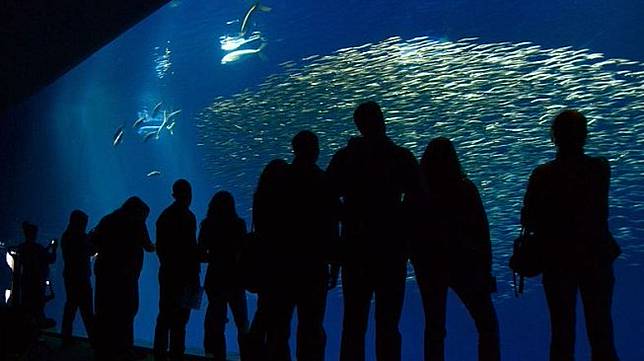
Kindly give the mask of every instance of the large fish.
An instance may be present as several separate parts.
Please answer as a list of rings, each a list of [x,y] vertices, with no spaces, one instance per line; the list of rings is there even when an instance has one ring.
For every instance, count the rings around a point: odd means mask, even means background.
[[[140,117],[133,123],[132,127],[135,128],[141,124],[145,121],[145,117]]]
[[[266,47],[266,43],[262,43],[260,47],[256,49],[249,49],[237,50],[229,53],[224,56],[221,60],[221,64],[227,64],[239,61],[246,58],[250,56],[257,55],[261,56],[261,51]]]
[[[157,103],[153,109],[152,113],[151,118],[155,118],[160,110],[160,108],[163,103],[161,100],[159,103]]]
[[[245,34],[248,30],[251,15],[256,11],[258,10],[262,12],[270,12],[271,8],[260,4],[257,0],[247,11],[241,23],[240,31],[240,35],[245,35]]]
[[[221,38],[220,42],[222,50],[227,51],[233,51],[238,49],[246,44],[262,39],[261,32],[255,32],[248,37],[249,38],[245,38],[241,35],[237,36],[225,36]]]

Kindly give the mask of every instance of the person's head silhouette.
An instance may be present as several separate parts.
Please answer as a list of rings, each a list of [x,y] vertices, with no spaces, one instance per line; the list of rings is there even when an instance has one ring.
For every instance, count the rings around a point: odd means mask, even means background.
[[[77,209],[71,212],[69,220],[68,230],[76,232],[85,232],[88,222],[88,215],[82,211]]]
[[[128,198],[121,207],[121,211],[125,214],[126,217],[133,221],[138,222],[144,222],[147,218],[149,214],[150,210],[146,203],[142,201],[139,197],[133,196]]]
[[[232,194],[226,191],[218,191],[212,198],[209,204],[208,209],[208,216],[211,217],[225,218],[227,219],[232,218],[237,216],[235,206],[235,202]]]
[[[295,157],[295,161],[299,162],[315,164],[316,163],[319,155],[319,144],[318,137],[312,132],[308,130],[304,130],[299,132],[293,137],[292,142],[292,146]]]
[[[587,128],[587,120],[581,113],[575,110],[565,110],[556,116],[552,123],[551,130],[551,139],[558,149],[560,154],[582,153],[588,133]]]
[[[453,144],[448,138],[442,137],[437,137],[430,141],[420,161],[420,166],[422,174],[426,181],[437,180],[455,180],[463,177],[463,174],[459,159]]]
[[[22,227],[26,243],[27,242],[35,242],[37,237],[38,230],[37,226],[26,221],[22,223]]]
[[[288,177],[289,165],[284,159],[274,159],[267,164],[260,175],[257,186],[257,193],[269,193],[276,189],[280,189],[285,183]]]
[[[173,184],[172,189],[172,195],[176,201],[178,203],[185,207],[189,207],[191,203],[192,199],[192,192],[190,183],[184,179],[179,179]]]
[[[357,128],[364,137],[369,139],[380,138],[384,137],[386,129],[385,125],[384,116],[380,107],[376,102],[368,101],[359,105],[355,110],[353,114],[353,118]]]

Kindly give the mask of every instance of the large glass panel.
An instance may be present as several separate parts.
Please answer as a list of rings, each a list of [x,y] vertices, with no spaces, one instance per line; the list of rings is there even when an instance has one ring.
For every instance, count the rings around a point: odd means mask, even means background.
[[[0,236],[9,244],[21,241],[20,226],[23,219],[40,225],[40,241],[61,236],[73,208],[88,212],[91,226],[133,194],[142,197],[152,209],[148,225],[153,236],[155,219],[171,201],[171,184],[180,177],[192,181],[194,191],[193,212],[202,220],[212,193],[224,189],[235,195],[239,212],[250,225],[251,200],[260,170],[271,158],[290,158],[290,139],[300,129],[312,129],[321,140],[320,166],[326,167],[331,155],[357,133],[350,116],[360,101],[372,98],[383,105],[391,138],[420,156],[430,138],[441,135],[452,138],[468,175],[479,188],[490,221],[498,290],[494,298],[500,321],[503,358],[509,360],[546,360],[549,330],[547,309],[540,280],[528,280],[526,295],[515,299],[507,261],[519,229],[519,211],[530,170],[555,154],[549,138],[550,119],[568,106],[581,109],[591,121],[587,152],[606,156],[611,161],[610,227],[624,251],[616,263],[614,310],[617,346],[624,360],[637,360],[643,356],[642,334],[644,292],[640,288],[644,258],[644,182],[644,65],[644,4],[636,0],[536,1],[497,0],[375,1],[335,0],[311,1],[266,0],[263,9],[248,1],[174,0],[83,62],[47,88],[7,113],[3,118],[0,193]],[[454,360],[475,360],[476,336],[474,326],[455,295],[449,294],[447,356]],[[136,341],[143,345],[151,345],[158,302],[157,257],[147,253],[141,280],[141,307],[136,320]],[[401,326],[404,361],[422,358],[423,318],[420,297],[410,271]],[[342,291],[338,288],[330,293],[325,323],[328,335],[327,360],[337,360],[342,318]],[[192,313],[186,341],[190,352],[201,353],[205,307]],[[47,305],[47,314],[60,320],[64,297],[61,256],[51,270],[57,298]],[[233,322],[227,325],[229,350],[237,352]],[[588,359],[588,342],[578,341],[578,359]],[[368,359],[373,359],[373,326],[367,336]],[[254,311],[254,296],[249,294],[250,309]],[[76,332],[84,332],[77,317]],[[586,338],[579,325],[579,339]]]

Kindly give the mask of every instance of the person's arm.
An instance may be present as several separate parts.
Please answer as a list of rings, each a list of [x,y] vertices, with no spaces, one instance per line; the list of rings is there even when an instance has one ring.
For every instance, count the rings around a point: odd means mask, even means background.
[[[208,262],[209,258],[209,248],[208,241],[209,237],[208,230],[208,225],[205,219],[201,223],[198,235],[197,244],[198,251],[199,257],[200,262]]]
[[[477,246],[479,247],[485,263],[488,272],[491,272],[492,268],[492,251],[488,219],[484,206],[477,188],[470,180],[467,180],[467,184],[469,200],[468,205],[471,206],[471,214],[472,218],[470,221],[475,241],[480,242]]]
[[[524,198],[523,205],[521,212],[521,225],[531,232],[536,230],[538,226],[539,210],[539,200],[540,177],[540,168],[537,168],[531,173]]]
[[[141,240],[142,244],[142,248],[147,252],[154,252],[156,248],[154,244],[151,241],[147,227],[144,222],[142,225],[142,238]]]
[[[403,177],[404,195],[402,206],[402,215],[404,222],[402,226],[403,231],[402,235],[406,248],[407,256],[411,258],[414,244],[418,239],[419,227],[421,214],[422,190],[420,172],[420,168],[417,160],[411,152],[405,149],[403,154],[403,160],[401,172]]]

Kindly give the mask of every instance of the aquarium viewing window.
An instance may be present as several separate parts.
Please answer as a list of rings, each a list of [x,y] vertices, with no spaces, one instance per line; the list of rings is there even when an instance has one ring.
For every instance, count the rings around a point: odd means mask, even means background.
[[[134,194],[140,197],[152,208],[147,223],[153,243],[157,216],[172,202],[171,185],[181,177],[193,185],[192,209],[199,221],[204,219],[210,198],[216,191],[227,190],[234,196],[240,216],[251,225],[252,198],[261,169],[273,158],[291,159],[291,138],[303,128],[315,132],[320,140],[320,166],[325,169],[332,155],[357,134],[351,113],[363,100],[374,100],[382,105],[390,138],[420,158],[429,140],[440,135],[452,139],[464,170],[480,191],[490,225],[493,253],[493,271],[499,285],[494,300],[499,318],[502,356],[506,360],[547,360],[549,340],[548,311],[540,279],[528,279],[524,296],[515,298],[508,262],[514,240],[519,233],[521,204],[531,170],[555,156],[549,133],[553,117],[566,108],[580,109],[589,120],[586,152],[607,157],[611,170],[609,226],[623,253],[615,263],[614,319],[616,345],[623,361],[644,358],[641,280],[644,275],[644,130],[644,3],[628,0],[575,2],[551,0],[534,3],[511,1],[339,1],[202,1],[173,0],[28,100],[6,112],[7,130],[0,138],[4,144],[1,186],[0,238],[21,240],[20,223],[27,219],[39,226],[41,240],[61,237],[72,209],[83,209],[89,216],[90,228]],[[146,253],[140,281],[140,306],[135,325],[136,344],[152,346],[159,293],[157,256]],[[448,295],[446,353],[449,360],[476,360],[476,328],[456,296]],[[410,265],[401,324],[403,361],[423,359],[423,314],[420,296]],[[337,360],[342,326],[342,286],[329,292],[325,320],[327,337],[326,360]],[[202,355],[205,301],[199,310],[192,311],[186,337],[188,352]],[[60,321],[64,302],[61,256],[50,270],[56,296],[45,312]],[[590,352],[579,314],[577,359],[589,359]],[[229,353],[237,353],[235,323],[225,326]],[[375,360],[373,321],[366,335],[367,360]],[[248,294],[249,316],[255,311],[256,295]],[[85,335],[78,316],[74,332]]]

